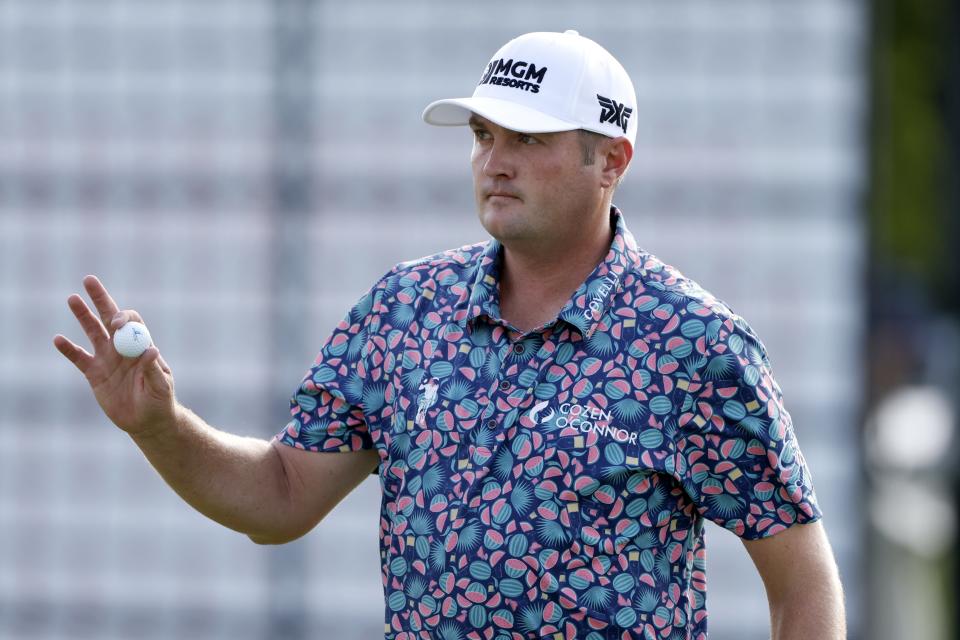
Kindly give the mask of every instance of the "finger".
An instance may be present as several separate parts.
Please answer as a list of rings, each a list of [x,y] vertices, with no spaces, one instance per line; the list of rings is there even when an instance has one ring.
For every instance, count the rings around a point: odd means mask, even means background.
[[[85,373],[93,360],[93,356],[78,346],[62,335],[58,334],[53,339],[54,346],[83,373]]]
[[[170,384],[160,363],[160,355],[159,351],[156,347],[150,346],[141,357],[141,366],[143,367],[145,383],[156,393],[164,394],[168,394],[170,390]]]
[[[172,375],[172,372],[169,366],[160,354],[158,357],[158,362],[163,372],[169,375]]]
[[[85,333],[96,350],[109,341],[109,336],[104,326],[88,307],[84,301],[79,295],[73,294],[68,299],[68,305],[74,314]]]
[[[105,326],[110,326],[111,321],[119,310],[118,306],[109,294],[103,285],[96,276],[89,275],[84,278],[83,283],[86,290],[100,315],[101,320]]]
[[[125,324],[132,321],[139,322],[145,324],[139,313],[134,310],[122,310],[124,311],[119,311],[111,318],[108,326],[111,333],[113,333]]]

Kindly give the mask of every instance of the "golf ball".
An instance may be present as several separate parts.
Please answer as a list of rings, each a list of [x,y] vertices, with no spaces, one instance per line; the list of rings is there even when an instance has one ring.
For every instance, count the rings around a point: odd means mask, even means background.
[[[113,337],[114,346],[117,352],[124,357],[133,358],[139,357],[152,343],[151,336],[145,325],[139,322],[132,321],[125,324],[117,330]]]

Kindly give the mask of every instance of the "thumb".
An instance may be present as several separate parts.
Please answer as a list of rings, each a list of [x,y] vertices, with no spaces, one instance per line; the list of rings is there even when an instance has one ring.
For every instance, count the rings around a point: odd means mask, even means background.
[[[159,349],[155,346],[151,346],[142,354],[140,364],[143,369],[145,383],[153,392],[159,395],[165,395],[170,393],[171,389],[170,381],[165,374],[161,361]]]

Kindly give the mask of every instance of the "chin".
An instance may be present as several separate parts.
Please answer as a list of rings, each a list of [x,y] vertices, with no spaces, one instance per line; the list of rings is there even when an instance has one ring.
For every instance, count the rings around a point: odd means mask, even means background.
[[[478,208],[478,217],[485,228],[501,226],[505,224],[509,224],[511,220],[515,219],[517,212],[508,207],[494,204],[488,201],[483,201]]]
[[[479,211],[479,219],[482,226],[492,237],[505,244],[511,240],[519,239],[529,234],[529,226],[521,216],[513,215],[502,210],[491,210],[487,208]]]
[[[482,209],[478,211],[478,219],[482,227],[486,230],[489,235],[499,240],[501,235],[501,222],[491,215],[485,210]]]

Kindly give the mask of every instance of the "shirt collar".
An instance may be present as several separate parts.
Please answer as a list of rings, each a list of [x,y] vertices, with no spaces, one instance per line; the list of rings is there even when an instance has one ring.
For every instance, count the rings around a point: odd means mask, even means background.
[[[500,255],[502,247],[501,243],[495,239],[491,239],[480,256],[480,260],[476,267],[476,274],[470,286],[468,302],[469,308],[465,321],[470,325],[477,317],[486,316],[494,320],[500,319],[499,296],[499,278],[501,259]]]
[[[596,330],[622,286],[625,275],[635,265],[639,263],[639,251],[634,237],[627,228],[621,212],[617,207],[611,206],[610,216],[614,227],[614,235],[608,252],[603,260],[577,289],[560,311],[558,317],[578,330],[584,338],[589,338]],[[500,320],[499,295],[499,278],[502,245],[496,240],[491,240],[481,255],[471,287],[468,302],[469,310],[465,318],[465,323],[472,324],[474,320],[484,315],[493,320]]]

